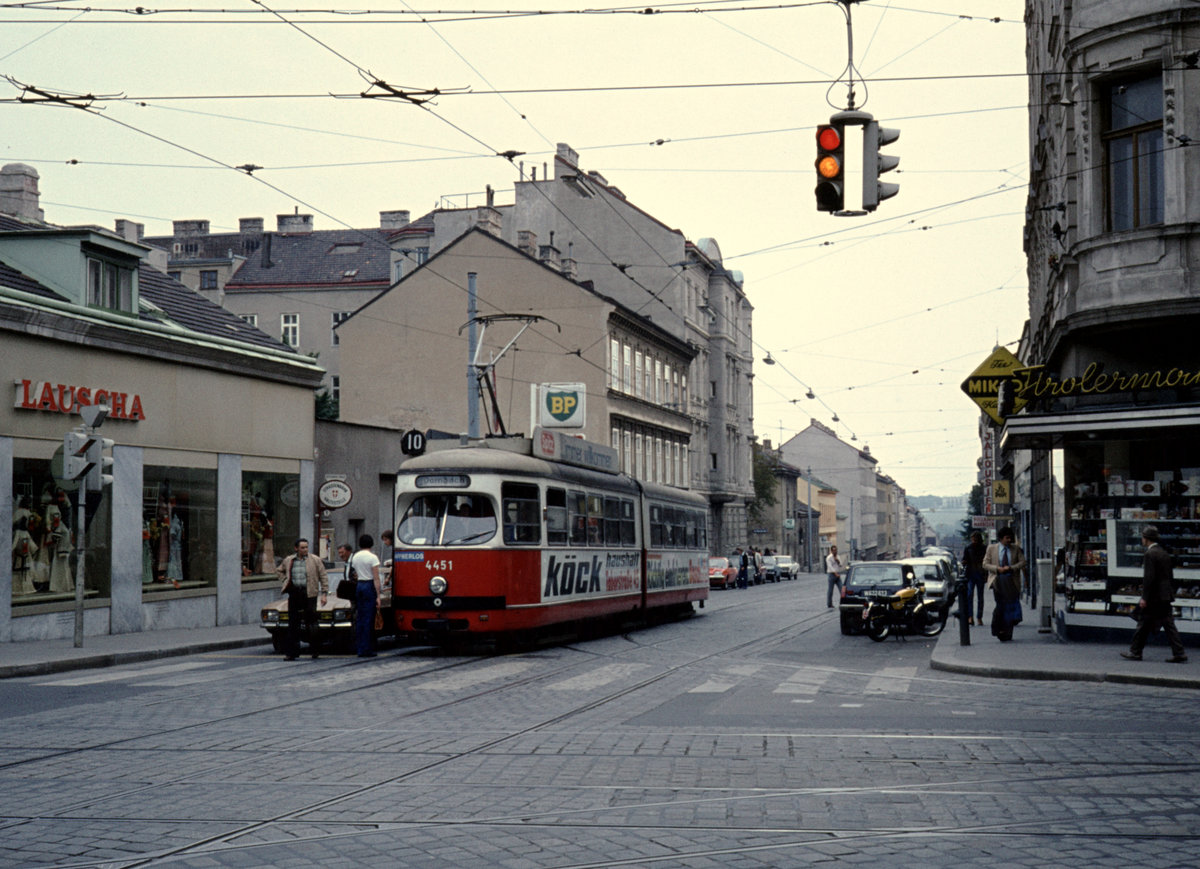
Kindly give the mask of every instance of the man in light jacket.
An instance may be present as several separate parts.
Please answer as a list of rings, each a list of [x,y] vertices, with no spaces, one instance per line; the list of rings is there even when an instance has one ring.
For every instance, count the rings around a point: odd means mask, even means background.
[[[288,619],[286,653],[286,660],[294,660],[298,657],[300,648],[300,623],[302,616],[307,628],[307,636],[313,660],[318,658],[318,648],[316,631],[318,596],[322,605],[326,603],[328,592],[328,579],[326,569],[322,560],[309,552],[309,541],[301,537],[295,544],[295,553],[286,557],[277,570],[281,583],[281,592],[288,594]]]
[[[987,586],[992,589],[996,603],[992,621],[992,632],[1001,642],[1011,640],[1013,626],[1020,621],[1019,614],[1010,615],[1007,610],[1018,610],[1022,584],[1022,572],[1027,564],[1023,551],[1015,542],[1015,535],[1012,527],[1003,527],[998,532],[998,541],[989,545],[983,558],[983,568],[988,574]]]

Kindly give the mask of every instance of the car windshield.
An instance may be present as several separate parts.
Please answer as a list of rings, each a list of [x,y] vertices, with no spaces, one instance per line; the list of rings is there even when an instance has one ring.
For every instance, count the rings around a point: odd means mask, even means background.
[[[481,495],[459,494],[427,494],[416,497],[409,506],[398,527],[398,541],[410,545],[464,545],[481,543],[493,537],[497,528],[495,513],[490,499]]]
[[[917,579],[922,581],[927,580],[939,580],[941,577],[937,565],[931,564],[920,565],[913,565],[914,573]]]
[[[728,559],[721,557],[711,557],[709,560],[709,564],[710,568],[719,569],[725,569],[728,565]]]
[[[896,564],[867,564],[853,566],[847,585],[902,588],[904,585],[904,576],[901,566]]]
[[[763,562],[764,566],[771,566],[777,563],[776,557],[772,556],[763,556]]]

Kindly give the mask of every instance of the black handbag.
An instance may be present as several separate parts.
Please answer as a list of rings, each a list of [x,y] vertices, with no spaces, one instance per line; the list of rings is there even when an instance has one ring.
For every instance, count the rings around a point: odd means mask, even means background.
[[[356,602],[356,589],[355,572],[352,566],[347,565],[345,578],[338,582],[335,592],[337,597],[352,603]]]

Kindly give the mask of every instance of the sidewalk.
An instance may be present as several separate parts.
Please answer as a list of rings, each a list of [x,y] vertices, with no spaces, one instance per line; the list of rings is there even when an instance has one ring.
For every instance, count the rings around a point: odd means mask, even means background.
[[[100,636],[84,636],[83,648],[75,648],[71,639],[0,643],[0,678],[37,675],[139,662],[196,653],[270,644],[270,636],[261,626],[254,624],[198,629],[170,629]]]
[[[1195,649],[1188,649],[1190,660],[1183,664],[1165,663],[1171,653],[1161,633],[1145,648],[1142,662],[1124,660],[1119,653],[1128,650],[1128,643],[1062,642],[1051,632],[1040,634],[1036,624],[1022,623],[1015,628],[1012,642],[1001,643],[992,636],[988,627],[971,627],[971,646],[961,646],[957,620],[952,619],[940,637],[929,662],[933,669],[984,677],[1023,679],[1112,682],[1182,688],[1200,689],[1200,653]]]

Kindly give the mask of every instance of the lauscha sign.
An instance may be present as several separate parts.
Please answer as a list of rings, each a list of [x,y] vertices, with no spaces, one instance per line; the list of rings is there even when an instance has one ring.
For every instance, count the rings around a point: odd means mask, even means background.
[[[15,381],[14,408],[64,414],[77,414],[81,408],[96,405],[105,405],[109,407],[108,418],[132,421],[141,421],[146,419],[140,396],[112,389],[22,379]]]

